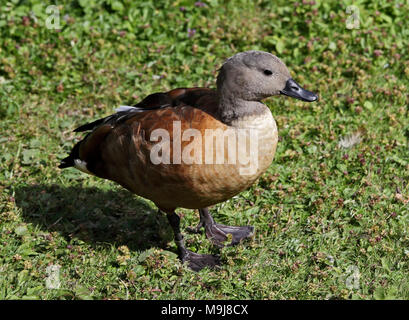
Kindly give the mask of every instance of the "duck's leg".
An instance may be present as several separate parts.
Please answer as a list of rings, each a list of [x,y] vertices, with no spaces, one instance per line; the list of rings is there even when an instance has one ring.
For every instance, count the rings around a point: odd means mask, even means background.
[[[190,268],[195,271],[199,271],[203,268],[208,267],[212,268],[220,264],[219,258],[217,256],[204,254],[198,254],[193,252],[186,249],[184,242],[184,238],[180,230],[180,217],[174,212],[170,213],[167,213],[167,217],[170,224],[173,230],[176,244],[177,244],[179,257],[183,263],[187,261]]]
[[[206,207],[201,209],[199,209],[200,217],[200,222],[196,228],[190,228],[190,231],[195,232],[200,232],[201,227],[204,227],[207,238],[212,241],[213,244],[219,247],[223,247],[225,243],[229,238],[230,233],[231,241],[229,245],[235,245],[244,239],[253,236],[254,232],[254,226],[228,226],[216,223]]]

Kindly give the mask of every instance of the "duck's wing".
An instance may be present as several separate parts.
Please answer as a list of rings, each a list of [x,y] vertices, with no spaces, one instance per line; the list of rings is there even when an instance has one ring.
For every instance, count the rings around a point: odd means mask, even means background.
[[[74,132],[80,132],[93,130],[99,126],[105,124],[111,124],[126,120],[138,113],[170,107],[175,107],[182,104],[191,106],[202,110],[210,114],[215,117],[217,117],[217,96],[215,90],[207,88],[178,88],[165,93],[155,93],[148,96],[138,103],[132,106],[122,106],[116,109],[116,113],[109,116],[81,126],[75,129]]]
[[[201,110],[209,114],[218,119],[218,104],[217,91],[213,89],[205,88],[179,88],[168,92],[167,94],[171,99],[173,101],[173,105],[176,106],[181,103]]]
[[[80,132],[93,130],[99,126],[106,124],[112,124],[124,121],[136,113],[145,112],[151,110],[155,110],[172,106],[173,101],[170,98],[166,93],[156,93],[150,95],[143,100],[139,103],[133,106],[122,106],[117,109],[115,114],[109,116],[81,126],[75,129],[74,132]]]
[[[175,115],[183,109],[190,108],[201,110],[216,121],[217,113],[217,95],[215,90],[206,88],[179,88],[163,93],[155,93],[148,96],[140,102],[132,106],[123,106],[117,109],[116,113],[101,119],[82,125],[73,131],[78,132],[91,131],[85,138],[76,144],[68,157],[64,158],[59,165],[60,169],[74,166],[85,171],[89,171],[86,168],[87,163],[86,159],[99,152],[96,148],[99,147],[106,137],[111,132],[122,124],[135,122],[149,131],[154,128],[159,124],[163,126],[167,124],[165,123],[188,115],[184,114]],[[171,112],[158,112],[162,109],[171,109]]]

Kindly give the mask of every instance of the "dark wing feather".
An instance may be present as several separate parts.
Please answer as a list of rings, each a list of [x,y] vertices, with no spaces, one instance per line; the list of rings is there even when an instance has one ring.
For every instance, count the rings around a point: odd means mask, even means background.
[[[148,96],[130,109],[125,111],[121,111],[101,119],[83,125],[75,129],[74,132],[92,131],[84,137],[85,138],[76,144],[70,153],[70,155],[62,160],[59,166],[60,168],[64,168],[74,166],[74,160],[79,158],[79,150],[82,143],[86,142],[89,137],[99,128],[106,125],[113,127],[131,118],[139,113],[153,110],[157,110],[169,107],[174,107],[184,105],[188,105],[192,107],[200,109],[217,118],[217,96],[215,90],[206,88],[179,88],[163,93],[155,93]]]
[[[136,113],[152,110],[161,109],[172,105],[172,100],[167,93],[155,93],[148,96],[141,101],[137,104],[133,105],[132,109],[126,111],[118,112],[112,115],[81,126],[75,129],[74,132],[81,132],[86,131],[93,130],[97,127],[104,124],[112,124],[124,121],[128,119]]]
[[[132,109],[125,111],[121,111],[109,116],[81,126],[75,129],[74,132],[81,132],[86,131],[93,130],[102,125],[107,124],[113,125],[116,124],[121,123],[126,120],[133,116],[137,113],[144,112],[151,110],[155,110],[164,108],[172,106],[169,104],[163,104],[165,105],[160,105],[153,107],[147,108],[133,107]]]

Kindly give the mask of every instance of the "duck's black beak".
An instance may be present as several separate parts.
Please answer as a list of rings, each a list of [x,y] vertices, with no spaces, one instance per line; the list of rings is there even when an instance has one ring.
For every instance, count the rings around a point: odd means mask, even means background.
[[[300,85],[291,78],[287,80],[286,85],[284,89],[280,91],[280,93],[285,95],[299,99],[303,101],[312,102],[317,100],[318,96],[312,92],[302,88]]]

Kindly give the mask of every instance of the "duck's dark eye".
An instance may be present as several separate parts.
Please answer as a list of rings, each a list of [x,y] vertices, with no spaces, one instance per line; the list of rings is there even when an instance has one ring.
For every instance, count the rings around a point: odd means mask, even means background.
[[[266,75],[272,75],[273,72],[270,70],[267,69],[262,72]]]

